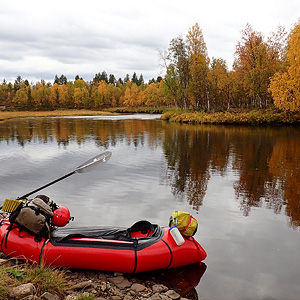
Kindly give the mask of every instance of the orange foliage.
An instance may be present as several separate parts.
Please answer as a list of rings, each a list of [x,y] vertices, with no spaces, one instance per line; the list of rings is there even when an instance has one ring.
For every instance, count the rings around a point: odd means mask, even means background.
[[[288,64],[287,71],[282,73],[279,72],[275,74],[271,80],[270,88],[269,89],[272,94],[274,101],[275,106],[282,110],[291,111],[300,111],[300,63],[299,59],[300,55],[300,20],[295,26],[292,31],[288,43],[288,49],[287,53],[288,59]]]

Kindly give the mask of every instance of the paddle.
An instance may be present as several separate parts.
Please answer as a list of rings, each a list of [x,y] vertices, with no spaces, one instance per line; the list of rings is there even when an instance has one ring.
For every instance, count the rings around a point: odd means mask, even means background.
[[[47,187],[64,179],[76,173],[83,173],[89,171],[90,171],[101,165],[105,164],[110,158],[112,154],[112,153],[108,151],[105,152],[90,159],[76,168],[76,169],[65,175],[55,180],[51,181],[51,182],[32,191],[24,195],[17,198],[18,199],[25,199],[29,196]]]

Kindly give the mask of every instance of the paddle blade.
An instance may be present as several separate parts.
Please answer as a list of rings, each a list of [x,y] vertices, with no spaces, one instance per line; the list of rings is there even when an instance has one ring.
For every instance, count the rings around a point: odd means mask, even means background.
[[[6,199],[2,207],[3,208],[0,208],[1,211],[2,209],[2,211],[10,213],[16,210],[16,208],[24,201],[20,200],[10,199]]]
[[[112,155],[113,154],[109,151],[108,151],[94,157],[87,161],[83,164],[79,166],[75,169],[75,172],[80,173],[88,172],[89,171],[93,170],[101,165],[105,164],[110,158]]]

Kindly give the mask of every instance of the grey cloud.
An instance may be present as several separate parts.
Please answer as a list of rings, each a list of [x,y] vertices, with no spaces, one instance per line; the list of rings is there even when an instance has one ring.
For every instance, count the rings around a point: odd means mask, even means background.
[[[275,23],[274,32],[278,23],[285,25],[297,21],[295,17],[285,14],[281,17],[280,10],[284,5],[286,13],[292,11],[294,16],[300,10],[300,4],[298,0],[285,1],[279,0],[282,4],[275,7],[272,1],[268,0],[263,3],[256,0],[247,11],[241,8],[237,0],[229,0],[225,3],[219,0],[205,3],[194,0],[187,5],[176,0],[170,1],[153,1],[145,6],[136,0],[126,2],[117,0],[112,3],[100,1],[87,0],[83,3],[76,0],[71,2],[54,0],[46,7],[32,0],[25,1],[17,0],[7,3],[1,7],[0,16],[0,80],[5,78],[9,81],[19,75],[34,79],[43,76],[46,81],[52,79],[57,73],[72,78],[78,74],[87,80],[91,80],[95,73],[103,71],[113,74],[118,78],[134,72],[143,74],[145,79],[157,76],[160,70],[158,59],[158,49],[166,49],[172,39],[180,35],[185,36],[189,29],[197,22],[202,30],[207,44],[209,57],[224,58],[231,68],[236,43],[240,38],[240,32],[247,22],[258,24],[264,28],[254,28],[258,30],[268,29]],[[263,7],[257,12],[254,8],[261,4]],[[263,9],[271,5],[271,11]]]

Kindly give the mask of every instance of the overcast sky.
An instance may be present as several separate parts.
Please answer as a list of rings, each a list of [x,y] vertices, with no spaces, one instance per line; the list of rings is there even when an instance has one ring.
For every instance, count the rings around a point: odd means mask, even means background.
[[[56,1],[19,0],[9,1],[0,0],[0,81],[14,82],[18,74],[31,82],[36,82],[42,79],[53,84],[54,76],[64,74],[68,80],[73,80],[77,74],[87,81],[92,80],[96,73],[104,71],[108,74],[114,74],[116,78],[124,78],[127,73],[131,77],[134,71],[138,76],[142,74],[146,83],[150,79],[162,75],[158,57],[158,52],[168,48],[170,41],[180,35],[185,37],[189,29],[197,22],[202,30],[207,47],[209,57],[222,58],[226,60],[229,68],[232,66],[236,44],[241,38],[241,32],[249,22],[254,30],[262,32],[266,36],[277,29],[278,25],[283,25],[288,32],[300,16],[300,0],[253,0],[249,1],[231,0],[202,0],[132,1],[116,0],[112,1],[90,0]]]

